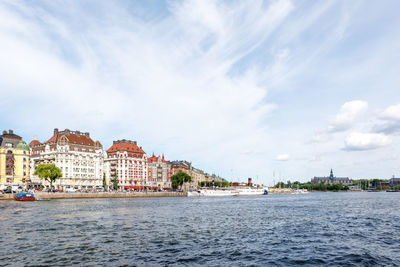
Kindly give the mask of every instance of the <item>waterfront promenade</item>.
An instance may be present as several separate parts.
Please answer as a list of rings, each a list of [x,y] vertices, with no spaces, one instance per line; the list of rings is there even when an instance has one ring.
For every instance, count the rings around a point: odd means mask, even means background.
[[[186,197],[188,193],[184,192],[107,192],[85,193],[58,193],[36,192],[34,194],[36,199],[39,200],[62,199],[75,199],[98,198],[130,198],[151,197]],[[0,194],[0,200],[13,200],[13,194]]]

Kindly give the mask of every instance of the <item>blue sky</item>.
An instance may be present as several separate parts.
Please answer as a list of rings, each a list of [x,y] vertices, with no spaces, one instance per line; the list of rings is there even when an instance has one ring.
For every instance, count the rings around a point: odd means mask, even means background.
[[[247,177],[255,177],[260,182],[272,184],[274,171],[277,179],[307,181],[313,176],[328,175],[331,167],[339,177],[363,178],[399,176],[400,85],[400,34],[399,1],[303,1],[275,0],[271,1],[46,1],[32,3],[27,1],[1,1],[0,6],[0,129],[13,129],[28,142],[36,136],[41,142],[49,139],[54,128],[87,131],[107,149],[114,140],[123,138],[137,140],[147,153],[165,154],[168,160],[185,159],[193,162],[194,166],[230,179],[245,181]]]

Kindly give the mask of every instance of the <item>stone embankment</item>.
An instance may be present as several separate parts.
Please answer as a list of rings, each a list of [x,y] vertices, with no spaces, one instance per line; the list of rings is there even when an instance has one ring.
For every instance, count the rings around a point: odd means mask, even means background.
[[[86,193],[61,193],[57,192],[55,193],[39,192],[35,192],[35,198],[38,200],[61,199],[69,199],[104,198],[127,198],[150,197],[186,197],[188,193],[184,192],[108,192]],[[13,199],[11,194],[4,194],[0,196],[0,200],[11,200]]]

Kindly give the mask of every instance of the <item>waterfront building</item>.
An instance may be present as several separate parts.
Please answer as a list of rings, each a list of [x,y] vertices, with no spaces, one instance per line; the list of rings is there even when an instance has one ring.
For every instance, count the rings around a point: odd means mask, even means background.
[[[394,177],[390,179],[389,182],[390,186],[393,187],[399,185],[400,185],[400,178],[396,178]]]
[[[104,160],[105,154],[99,141],[93,141],[88,132],[72,131],[68,129],[61,131],[54,129],[53,136],[47,141],[42,143],[37,140],[33,140],[30,144],[31,148],[31,165],[32,173],[31,178],[32,182],[35,186],[42,185],[49,186],[49,183],[33,175],[35,168],[40,164],[54,164],[61,169],[62,177],[58,179],[53,184],[56,189],[65,189],[69,188],[82,189],[92,189],[103,186],[104,166]]]
[[[148,179],[149,185],[156,189],[170,189],[172,188],[171,179],[171,163],[165,160],[164,154],[161,156],[155,156],[153,152],[153,156],[148,158]]]
[[[181,171],[186,173],[191,176],[192,182],[188,184],[186,184],[184,189],[187,190],[194,190],[198,189],[198,186],[199,182],[207,181],[211,181],[213,180],[217,182],[223,181],[223,179],[218,176],[214,174],[210,175],[201,170],[197,168],[193,167],[191,163],[183,160],[179,161],[172,161],[171,164],[172,175],[173,175]]]
[[[0,135],[0,184],[2,187],[15,185],[20,186],[26,186],[30,181],[30,153],[29,146],[24,142],[20,136],[14,134],[13,130],[3,131],[2,135]]]
[[[105,174],[107,183],[110,187],[113,184],[114,178],[117,182],[118,188],[123,189],[143,189],[151,187],[148,182],[148,176],[147,157],[145,152],[138,146],[136,141],[127,140],[123,139],[123,140],[114,141],[112,146],[107,151],[107,157],[105,160]]]
[[[331,184],[336,184],[349,185],[353,182],[347,177],[335,177],[333,173],[333,171],[331,168],[330,176],[326,177],[314,177],[311,181],[311,183],[316,184],[322,183]]]

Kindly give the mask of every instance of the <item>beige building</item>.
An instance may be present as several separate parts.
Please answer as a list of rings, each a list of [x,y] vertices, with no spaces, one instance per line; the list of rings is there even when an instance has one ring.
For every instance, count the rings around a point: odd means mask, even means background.
[[[3,131],[3,133],[0,137],[0,186],[3,188],[9,186],[26,186],[30,181],[30,153],[29,146],[24,142],[20,136],[14,134],[13,130]]]

